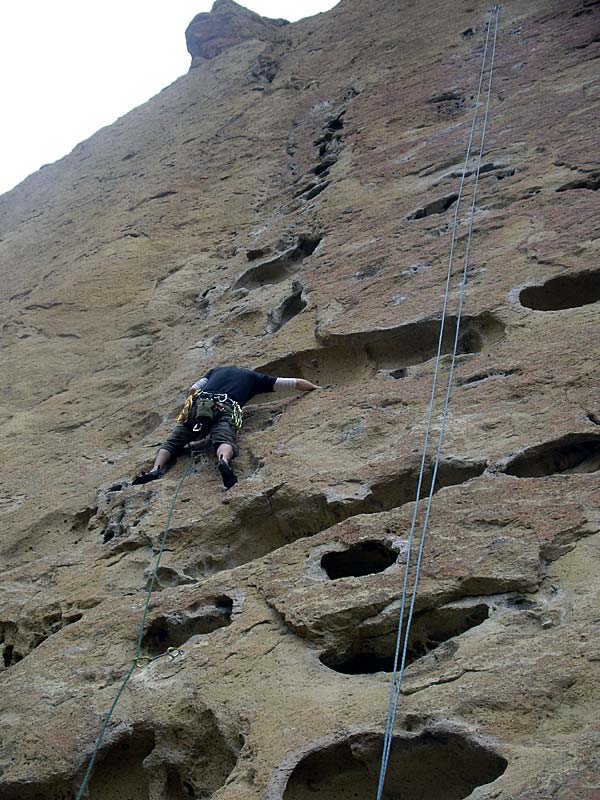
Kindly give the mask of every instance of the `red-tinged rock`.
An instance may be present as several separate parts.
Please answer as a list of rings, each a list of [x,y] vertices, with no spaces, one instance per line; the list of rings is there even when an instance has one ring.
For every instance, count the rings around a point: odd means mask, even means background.
[[[191,22],[186,31],[186,40],[188,51],[192,57],[192,67],[197,67],[206,60],[213,59],[223,51],[249,40],[256,40],[266,43],[277,41],[280,37],[280,28],[290,23],[283,19],[268,19],[257,14],[231,0],[216,0],[210,12],[198,14]]]

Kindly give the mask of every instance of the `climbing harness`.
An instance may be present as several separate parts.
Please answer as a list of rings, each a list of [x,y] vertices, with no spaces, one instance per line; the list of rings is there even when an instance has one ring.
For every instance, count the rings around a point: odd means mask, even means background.
[[[475,103],[474,112],[458,196],[455,206],[449,257],[438,344],[418,481],[406,556],[392,679],[389,696],[381,766],[377,794],[377,800],[382,798],[393,737],[394,726],[406,663],[410,631],[420,574],[424,548],[443,441],[458,347],[460,327],[468,269],[479,178],[489,112],[500,6],[496,4],[489,13],[481,69]],[[412,589],[408,591],[409,573],[411,569],[418,509],[424,475],[441,359],[443,337],[450,292],[450,284],[457,236],[458,214],[476,127],[481,92],[484,80],[492,23],[494,30],[485,108],[474,180],[460,290],[454,342],[431,479],[417,553]],[[407,597],[410,592],[410,601],[405,623]]]
[[[82,800],[91,776],[94,765],[109,722],[120,698],[135,669],[146,666],[159,658],[168,657],[172,660],[183,654],[183,651],[170,647],[165,653],[155,657],[143,656],[141,652],[143,636],[152,593],[169,532],[174,511],[180,491],[186,478],[192,471],[195,465],[193,460],[191,460],[179,481],[170,506],[164,531],[147,593],[138,635],[137,639],[136,652],[131,665],[104,720],[100,733],[98,737],[83,779],[76,796],[75,800]]]
[[[237,432],[241,429],[243,421],[243,413],[240,405],[226,394],[213,393],[197,390],[188,396],[182,409],[176,420],[183,425],[194,419],[198,419],[192,430],[199,433],[210,423],[216,420],[220,414],[229,413],[232,425]]]

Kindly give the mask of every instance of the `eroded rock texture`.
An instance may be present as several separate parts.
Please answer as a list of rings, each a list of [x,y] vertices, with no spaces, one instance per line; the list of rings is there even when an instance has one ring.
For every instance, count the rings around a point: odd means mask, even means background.
[[[114,714],[90,786],[91,798],[236,800],[374,797],[406,548],[420,456],[450,236],[485,31],[486,3],[444,0],[434,3],[344,0],[329,13],[282,27],[223,0],[187,30],[195,68],[151,100],[0,198],[2,271],[2,451],[0,799],[74,798],[103,719],[133,658],[143,602],[171,501],[187,457],[160,482],[132,488],[128,479],[148,464],[193,379],[220,362],[254,366],[320,381],[324,388],[305,397],[267,397],[247,408],[237,486],[225,495],[207,453],[183,486],[144,634],[143,653],[158,660],[137,669]],[[457,370],[390,764],[387,798],[542,800],[596,800],[600,795],[599,509],[600,401],[598,390],[598,73],[600,5],[592,0],[506,0],[501,14],[489,130],[481,177]],[[459,215],[457,265],[464,250],[467,202]],[[455,284],[449,307],[450,323],[458,310]]]

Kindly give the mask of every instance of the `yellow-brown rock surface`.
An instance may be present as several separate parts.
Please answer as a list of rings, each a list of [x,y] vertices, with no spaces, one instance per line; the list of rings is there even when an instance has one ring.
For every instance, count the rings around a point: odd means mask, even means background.
[[[195,67],[163,92],[0,198],[2,279],[2,456],[0,800],[73,799],[107,711],[134,656],[145,595],[175,488],[189,461],[183,457],[162,481],[132,488],[129,478],[150,462],[191,382],[215,364],[233,363],[318,381],[324,388],[302,398],[269,396],[247,407],[238,485],[226,495],[207,454],[182,486],[142,644],[150,657],[181,649],[136,670],[109,725],[88,795],[95,800],[375,798],[405,557],[430,391],[454,206],[470,127],[487,20],[484,2],[344,0],[330,12],[290,25],[253,18],[252,38],[245,38],[247,12],[223,0],[188,29]],[[600,5],[592,0],[507,0],[501,12],[487,137],[479,186],[459,356],[441,458],[385,797],[413,799],[596,800],[600,797],[599,644],[600,293],[598,200]],[[455,320],[471,189],[461,205],[449,314]]]

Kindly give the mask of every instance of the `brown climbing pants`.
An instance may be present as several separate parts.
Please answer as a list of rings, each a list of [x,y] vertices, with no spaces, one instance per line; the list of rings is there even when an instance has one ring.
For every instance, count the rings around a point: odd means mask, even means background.
[[[206,437],[210,440],[215,452],[221,444],[228,444],[233,448],[234,458],[240,454],[236,442],[236,431],[231,421],[231,412],[227,408],[219,412],[214,422],[206,421],[202,423],[202,431],[193,431],[197,421],[193,410],[187,422],[183,424],[177,424],[166,442],[161,445],[161,449],[169,451],[174,457],[178,456],[189,443]]]

